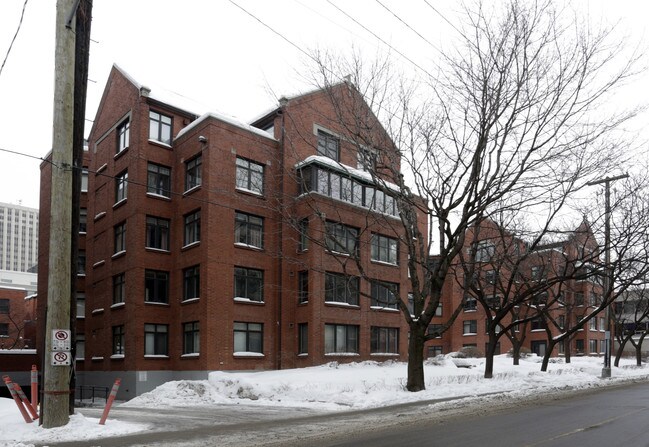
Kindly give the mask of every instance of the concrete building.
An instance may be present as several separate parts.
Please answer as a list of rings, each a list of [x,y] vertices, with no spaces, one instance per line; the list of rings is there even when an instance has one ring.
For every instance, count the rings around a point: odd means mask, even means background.
[[[205,378],[210,371],[294,368],[336,361],[407,359],[407,327],[393,297],[396,293],[405,300],[408,292],[407,254],[399,246],[399,219],[395,200],[387,193],[390,177],[375,166],[387,166],[398,173],[399,161],[391,142],[353,86],[345,82],[328,89],[282,99],[277,107],[249,125],[215,113],[204,113],[185,100],[141,84],[115,65],[111,72],[89,138],[82,188],[82,208],[79,258],[76,350],[77,384],[110,385],[116,376],[123,378],[119,398],[131,398],[166,381],[182,378]],[[348,125],[362,116],[371,146],[360,146],[347,136]],[[336,101],[355,101],[355,116],[340,117]],[[43,163],[41,197],[48,197],[49,164]],[[47,249],[40,250],[40,273],[47,272]],[[39,284],[39,298],[47,295],[46,277]],[[43,221],[51,204],[42,203]],[[421,218],[421,234],[426,234],[426,220]]]
[[[37,265],[38,245],[39,211],[35,209],[13,204],[0,203],[0,270],[35,273],[35,269]]]

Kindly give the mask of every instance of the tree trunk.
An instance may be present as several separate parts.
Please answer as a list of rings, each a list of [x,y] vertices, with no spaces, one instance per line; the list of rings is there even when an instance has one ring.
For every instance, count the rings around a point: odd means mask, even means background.
[[[643,333],[643,334],[638,341],[638,343],[636,347],[636,365],[641,367],[642,363],[642,349],[643,341],[647,333]]]
[[[520,354],[521,344],[517,342],[513,343],[512,342],[512,347],[513,365],[515,366],[519,366],[520,362]]]
[[[625,346],[627,343],[631,338],[631,336],[623,336],[618,342],[619,345],[617,350],[616,353],[614,364],[615,367],[619,367],[619,363]],[[637,348],[635,344],[634,347],[636,347]]]
[[[416,323],[410,326],[410,335],[408,349],[408,365],[407,390],[413,392],[421,391],[425,390],[423,359],[423,354],[425,338],[425,329],[421,328]]]
[[[490,332],[489,335],[489,340],[485,354],[485,369],[484,378],[488,379],[493,378],[494,355],[496,343],[497,343],[497,339],[495,335]]]
[[[564,351],[565,361],[566,365],[571,363],[571,338],[569,337],[565,339],[564,338],[563,344],[564,342]]]
[[[551,337],[548,341],[548,345],[546,349],[546,351],[543,357],[541,371],[543,372],[547,372],[550,357],[556,345],[556,342],[552,341]]]

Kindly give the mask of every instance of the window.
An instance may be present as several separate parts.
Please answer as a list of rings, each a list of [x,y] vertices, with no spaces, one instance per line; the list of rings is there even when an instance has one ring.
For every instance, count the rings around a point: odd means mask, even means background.
[[[154,140],[171,146],[171,127],[172,121],[171,117],[163,115],[154,111],[150,111],[149,116],[149,122],[150,126],[149,131],[149,139]]]
[[[128,119],[118,125],[117,130],[117,142],[116,153],[119,153],[125,149],[129,147],[130,141],[130,123]]]
[[[477,243],[475,259],[478,262],[487,262],[491,260],[495,252],[495,245],[489,241],[481,241]]]
[[[308,302],[309,295],[308,288],[308,270],[298,271],[298,303],[302,304]]]
[[[168,356],[168,325],[164,324],[144,324],[145,332],[145,356]]]
[[[84,235],[87,231],[87,208],[80,208],[79,219],[79,233]]]
[[[595,331],[598,329],[597,326],[597,317],[594,317],[589,320],[589,329]]]
[[[358,342],[359,326],[351,325],[325,324],[325,354],[358,353]]]
[[[84,168],[83,168],[81,172],[81,192],[87,192],[88,190],[88,169]]]
[[[399,334],[399,328],[379,327],[371,327],[371,354],[381,353],[398,354]]]
[[[234,353],[245,352],[263,353],[263,324],[261,323],[234,322]]]
[[[128,174],[127,170],[115,176],[115,204],[127,198]]]
[[[438,305],[435,311],[435,316],[442,316],[443,314],[443,304],[441,300],[440,302],[439,300]]]
[[[79,250],[78,252],[77,265],[77,275],[85,275],[86,271],[85,272],[86,258],[86,254],[85,250]]]
[[[200,326],[198,320],[193,322],[185,323],[183,325],[183,354],[198,354],[200,351]]]
[[[536,317],[531,320],[531,329],[532,331],[537,330],[542,330],[546,328],[546,325],[544,319],[540,317]]]
[[[202,211],[198,210],[184,216],[184,245],[187,245],[201,241],[200,240],[201,218],[201,212]]]
[[[463,306],[464,311],[476,311],[477,309],[477,299],[473,297],[469,296],[466,296],[465,299]]]
[[[473,335],[477,334],[477,320],[466,320],[464,321],[463,322],[463,334],[466,335]]]
[[[531,269],[531,279],[537,281],[543,279],[545,276],[545,269],[541,266],[533,266]]]
[[[574,296],[575,306],[583,306],[584,304],[584,296],[583,292],[575,292]]]
[[[604,331],[606,330],[605,317],[600,317],[600,321],[599,328],[600,331]]]
[[[123,324],[118,326],[112,326],[112,355],[124,355],[124,348],[125,334]]]
[[[395,265],[398,265],[398,242],[396,239],[378,234],[372,234],[371,241],[371,260],[376,261],[383,262]]]
[[[264,173],[264,169],[263,165],[241,158],[236,158],[236,188],[253,192],[259,194],[263,194]]]
[[[257,302],[263,302],[263,271],[254,269],[239,267],[235,267],[234,279],[235,283],[235,299],[242,299]]]
[[[325,228],[326,232],[325,239],[325,244],[328,250],[333,252],[354,255],[358,254],[358,229],[344,225],[340,223],[330,222],[325,222]]]
[[[357,155],[357,168],[364,171],[369,172],[373,172],[376,170],[376,166],[378,155],[375,151],[365,148],[359,148]]]
[[[126,250],[126,222],[122,222],[114,227],[114,253],[118,253],[122,252]]]
[[[85,318],[85,306],[86,302],[85,298],[86,298],[84,293],[77,293],[76,298],[76,318],[81,319]]]
[[[152,163],[148,163],[147,189],[147,193],[153,194],[166,197],[170,197],[171,185],[171,169],[168,167]]]
[[[584,352],[584,340],[582,339],[578,339],[576,340],[575,341],[575,348],[577,353],[579,354],[583,354]]]
[[[169,230],[170,224],[169,220],[152,216],[147,216],[146,225],[146,247],[156,249],[168,251],[169,249]]]
[[[359,302],[359,279],[360,278],[337,273],[325,272],[325,302],[334,303],[344,303],[357,306]]]
[[[10,303],[9,299],[0,299],[0,314],[9,314],[10,312]]]
[[[198,265],[197,266],[189,267],[183,271],[183,301],[200,297],[200,269]]]
[[[308,323],[298,323],[298,354],[308,354]]]
[[[395,283],[391,283],[379,281],[371,281],[371,306],[384,308],[397,309],[397,301],[399,294],[399,285]]]
[[[125,283],[125,275],[126,274],[123,273],[113,276],[113,304],[125,303],[126,292]]]
[[[318,130],[317,135],[317,155],[324,156],[332,159],[338,161],[339,159],[339,139],[332,135],[324,131]]]
[[[596,353],[598,353],[597,348],[597,340],[589,340],[589,350],[591,354]]]
[[[168,272],[152,270],[145,270],[145,302],[160,303],[168,303],[168,298],[169,276]]]
[[[7,323],[0,323],[0,337],[5,338],[9,336],[9,324]]]
[[[299,250],[304,251],[308,249],[308,228],[309,222],[308,217],[300,220],[298,224],[299,236]]]
[[[263,248],[263,219],[264,218],[240,212],[235,212],[235,243],[257,248]]]
[[[565,327],[565,315],[561,315],[558,317],[558,321],[557,323],[559,327],[559,329],[563,330]]]
[[[436,338],[442,338],[442,334],[444,330],[444,324],[435,323],[433,324],[429,324],[427,328],[426,329],[426,334],[434,336]]]
[[[494,270],[489,270],[485,272],[485,280],[487,284],[494,285],[497,283],[498,275],[498,273]]]
[[[443,347],[438,345],[428,346],[428,357],[435,357],[443,354]]]
[[[85,356],[85,334],[76,334],[75,339],[75,359],[78,360],[83,360]]]
[[[412,293],[408,293],[407,298],[408,301],[407,304],[408,309],[411,316],[414,316],[414,296]]]
[[[202,155],[199,155],[186,162],[185,181],[185,191],[198,187],[202,184]]]

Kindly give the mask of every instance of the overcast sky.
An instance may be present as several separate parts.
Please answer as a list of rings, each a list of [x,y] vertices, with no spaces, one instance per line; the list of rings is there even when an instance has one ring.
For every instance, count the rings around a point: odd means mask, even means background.
[[[278,97],[297,93],[310,87],[304,77],[309,62],[304,53],[317,47],[345,54],[354,46],[370,58],[377,53],[395,52],[362,27],[367,28],[418,64],[427,67],[436,56],[435,51],[418,33],[437,47],[447,47],[453,43],[453,31],[440,15],[453,21],[456,2],[451,0],[263,0],[94,0],[88,95],[86,117],[92,121],[112,64],[116,63],[145,85],[159,85],[205,104],[211,109],[248,121],[274,105]],[[54,69],[54,33],[56,0],[28,0],[22,24],[0,77],[0,201],[38,208],[39,160],[6,152],[10,150],[34,157],[43,157],[51,149]],[[649,6],[642,0],[575,1],[579,8],[589,13],[594,23],[620,21],[620,29],[638,39],[644,39]],[[24,0],[0,0],[0,64],[4,59],[19,23]],[[646,77],[635,89],[639,97],[648,98]],[[396,61],[412,68],[410,63],[396,56]],[[93,123],[86,121],[86,135]],[[409,28],[398,20],[396,15],[408,24]],[[235,5],[248,10],[256,19]]]

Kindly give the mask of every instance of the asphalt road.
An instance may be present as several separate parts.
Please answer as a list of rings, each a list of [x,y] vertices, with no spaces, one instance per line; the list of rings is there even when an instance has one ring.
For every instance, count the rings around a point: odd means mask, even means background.
[[[239,447],[248,446],[316,447],[349,446],[359,447],[404,446],[463,446],[476,445],[480,447],[539,446],[604,446],[649,447],[649,382],[629,385],[527,398],[497,394],[470,399],[409,404],[364,411],[325,413],[304,409],[234,405],[203,409],[182,409],[164,410],[113,408],[110,418],[153,423],[151,431],[123,437],[81,442],[48,443],[52,446],[174,446],[178,447],[201,446]],[[80,409],[85,416],[98,417],[101,409]]]

